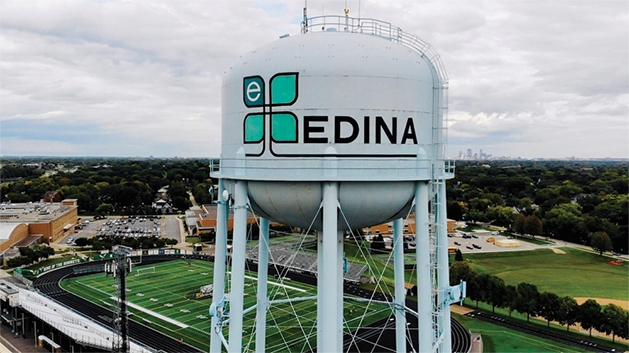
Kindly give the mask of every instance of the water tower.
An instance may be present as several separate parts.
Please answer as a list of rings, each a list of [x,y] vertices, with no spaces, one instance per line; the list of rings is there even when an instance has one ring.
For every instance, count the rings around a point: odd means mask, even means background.
[[[211,175],[219,179],[219,198],[212,320],[211,352],[219,352],[224,345],[230,352],[241,352],[242,326],[243,306],[247,217],[250,210],[261,217],[261,245],[268,238],[268,220],[292,226],[316,229],[318,234],[317,351],[322,352],[341,352],[343,337],[343,231],[393,221],[397,352],[406,351],[405,337],[406,321],[401,217],[415,211],[419,338],[418,351],[451,352],[449,304],[464,296],[462,286],[449,287],[446,216],[445,181],[454,176],[454,166],[445,159],[444,120],[446,109],[447,78],[439,58],[426,42],[383,21],[343,16],[327,16],[308,18],[304,15],[301,35],[286,36],[242,56],[228,70],[222,84],[222,150],[219,169]],[[268,248],[260,245],[256,328],[256,351],[264,352]],[[226,225],[229,208],[234,212],[231,282],[231,293],[225,294]],[[228,340],[221,333],[221,316],[229,299],[229,333]]]

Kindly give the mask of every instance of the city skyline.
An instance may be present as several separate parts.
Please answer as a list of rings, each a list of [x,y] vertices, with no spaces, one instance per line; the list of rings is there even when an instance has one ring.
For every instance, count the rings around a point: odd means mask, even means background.
[[[0,104],[0,156],[110,156],[211,157],[220,155],[221,108],[220,97],[222,75],[238,57],[285,34],[299,35],[303,3],[294,1],[185,3],[175,2],[86,2],[5,1],[0,16],[0,40],[2,44]],[[491,151],[491,155],[527,158],[629,158],[629,68],[629,5],[626,1],[542,2],[468,2],[456,1],[416,3],[409,0],[393,4],[377,1],[308,1],[308,15],[342,14],[346,4],[350,16],[381,19],[427,41],[440,55],[449,77],[449,93],[447,157],[454,157],[471,147]]]

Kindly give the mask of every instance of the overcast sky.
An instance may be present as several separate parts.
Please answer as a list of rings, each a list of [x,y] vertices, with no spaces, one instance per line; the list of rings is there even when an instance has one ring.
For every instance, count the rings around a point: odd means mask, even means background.
[[[0,0],[0,155],[211,157],[220,155],[220,83],[225,72],[238,57],[287,33],[299,36],[303,1],[135,1]],[[361,0],[323,1],[308,0],[308,16],[327,14],[341,15],[346,4],[351,16],[384,20],[424,39],[440,54],[450,80],[449,102],[448,157],[470,148],[499,156],[559,158],[573,156],[584,158],[629,157],[629,1],[562,1],[475,1]]]

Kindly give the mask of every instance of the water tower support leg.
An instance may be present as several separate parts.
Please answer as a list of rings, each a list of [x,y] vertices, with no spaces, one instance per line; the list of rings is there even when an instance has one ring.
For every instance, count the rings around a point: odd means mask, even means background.
[[[219,179],[217,214],[215,250],[214,272],[213,277],[213,294],[212,303],[217,304],[224,298],[225,283],[226,252],[227,244],[227,226],[228,208],[227,201],[222,200],[223,191],[225,190],[223,180]],[[222,344],[219,334],[216,330],[219,318],[212,316],[211,323],[210,352],[215,353],[220,353]]]
[[[337,341],[339,345],[340,349],[342,349],[343,339],[343,308],[344,302],[343,298],[344,290],[343,286],[344,280],[344,251],[343,247],[344,243],[344,235],[342,231],[341,232],[337,231],[337,255],[336,259],[337,261],[335,266],[336,270],[337,277],[336,282],[338,285],[336,288],[337,292],[335,297],[337,300],[336,324],[338,325],[337,336]]]
[[[269,220],[265,218],[261,218],[260,220],[258,264],[258,284],[256,324],[256,353],[265,353],[266,325],[266,312],[268,303],[267,294],[268,259],[269,249]]]
[[[228,351],[231,353],[237,353],[241,352],[242,346],[242,328],[243,320],[244,290],[246,243],[247,221],[248,212],[247,207],[247,182],[240,180],[236,182],[234,193],[234,221],[233,236],[232,259],[231,291],[230,298],[229,346]]]
[[[446,292],[450,285],[449,280],[449,262],[447,232],[447,220],[446,209],[447,205],[446,194],[445,180],[441,180],[439,184],[437,198],[437,245],[438,276],[439,288],[439,305],[442,306],[441,311],[442,312],[440,325],[442,329],[441,333],[443,336],[441,352],[451,352],[451,322],[450,305],[446,298]]]
[[[418,182],[416,188],[415,195],[416,247],[417,281],[418,321],[418,332],[419,336],[418,341],[418,352],[431,352],[433,343],[432,315],[431,282],[430,253],[429,225],[428,208],[428,182]]]
[[[343,248],[339,244],[339,234],[337,230],[338,212],[338,184],[333,182],[325,182],[323,186],[323,230],[319,233],[318,246],[318,260],[317,319],[317,352],[342,352],[342,311],[338,312],[343,299],[339,294],[342,290],[342,277],[337,274],[342,270],[342,254],[337,253]]]
[[[393,221],[394,263],[394,273],[395,295],[394,302],[395,306],[396,334],[396,352],[401,353],[406,352],[406,329],[405,300],[404,273],[403,230],[403,219],[397,219]]]

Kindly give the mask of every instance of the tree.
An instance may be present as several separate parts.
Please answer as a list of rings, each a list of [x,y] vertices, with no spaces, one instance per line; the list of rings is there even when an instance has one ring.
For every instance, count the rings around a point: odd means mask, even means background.
[[[453,219],[459,221],[463,219],[463,217],[464,209],[459,202],[448,200],[447,205],[447,212],[448,218]]]
[[[31,201],[31,197],[29,195],[16,192],[11,192],[7,194],[6,193],[6,198],[12,202],[15,203],[23,203]]]
[[[537,313],[539,294],[537,287],[535,285],[523,282],[516,286],[517,298],[515,305],[515,310],[521,313],[527,313],[527,322],[531,321],[530,320],[530,315],[534,315]]]
[[[559,322],[563,325],[566,325],[568,332],[570,326],[577,322],[577,315],[579,307],[575,299],[569,296],[564,297],[560,298],[560,303],[559,312],[557,317]]]
[[[541,235],[543,230],[542,222],[538,217],[534,215],[531,215],[524,218],[523,231],[524,234],[535,235]]]
[[[602,314],[602,318],[601,331],[607,334],[612,334],[612,341],[615,342],[615,336],[618,335],[622,336],[626,336],[625,328],[628,318],[628,314],[623,309],[616,305],[610,302],[603,310]]]
[[[526,217],[525,215],[520,213],[515,218],[513,225],[513,230],[515,233],[522,234],[524,233],[524,225]]]
[[[510,227],[513,222],[515,215],[513,207],[501,206],[490,206],[487,211],[487,218],[493,222],[493,223],[501,226]]]
[[[97,214],[104,215],[108,215],[114,211],[114,208],[112,204],[108,203],[102,203],[95,209],[95,213]]]
[[[183,211],[187,209],[192,205],[189,198],[187,197],[186,197],[177,196],[172,198],[172,204],[174,208]]]
[[[463,261],[463,256],[461,251],[459,250],[461,249],[457,249],[455,253],[455,261]]]
[[[75,245],[80,247],[84,247],[90,245],[91,242],[86,238],[77,238],[75,241]]]
[[[478,302],[480,301],[489,303],[490,294],[491,288],[491,275],[486,273],[476,276],[476,289],[478,294],[475,298],[476,302],[476,306],[478,309]]]
[[[384,240],[382,236],[382,234],[377,234],[375,238],[372,240],[371,245],[371,250],[372,254],[378,254],[384,252],[385,247]]]
[[[503,307],[507,303],[504,294],[505,289],[505,285],[504,280],[496,276],[492,275],[487,283],[487,292],[486,296],[489,303],[492,307],[492,313],[496,312],[495,311],[495,307]]]
[[[561,204],[557,205],[547,212],[546,213],[544,223],[545,230],[553,234],[560,239],[572,241],[579,241],[583,235],[579,227],[582,222],[582,215],[578,205],[569,203],[567,204]]]
[[[486,221],[486,217],[484,212],[476,209],[473,209],[468,212],[466,216],[466,220],[475,223],[479,221],[482,222]]]
[[[598,251],[601,256],[603,252],[608,251],[612,249],[612,244],[611,240],[609,236],[606,232],[599,232],[601,231],[594,233],[591,240],[591,244],[592,248]]]
[[[550,321],[554,321],[558,319],[558,315],[560,307],[560,299],[555,293],[549,292],[544,292],[539,295],[538,307],[537,311],[540,316],[544,317],[547,321],[547,325],[549,328]]]
[[[458,261],[451,264],[449,269],[450,285],[454,286],[460,283],[461,281],[470,282],[477,276],[476,271],[470,266],[468,262],[462,261]]]
[[[580,322],[582,328],[589,330],[590,337],[592,337],[592,328],[596,328],[601,326],[602,322],[602,316],[601,307],[594,299],[589,299],[580,305],[578,310],[577,321]]]
[[[515,310],[517,303],[517,296],[518,298],[516,287],[512,285],[507,285],[506,284],[505,289],[503,294],[505,299],[504,300],[505,305],[509,310],[509,316],[511,317],[513,310]]]

